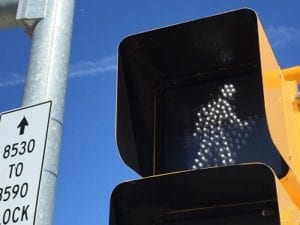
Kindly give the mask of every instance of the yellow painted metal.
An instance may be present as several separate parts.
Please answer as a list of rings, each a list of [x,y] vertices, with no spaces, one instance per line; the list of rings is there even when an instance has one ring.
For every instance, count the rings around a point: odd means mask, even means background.
[[[277,198],[278,203],[280,218],[280,225],[299,225],[300,223],[300,211],[296,204],[293,202],[285,189],[282,185],[280,181],[275,177],[276,184]]]
[[[298,85],[300,82],[300,66],[296,66],[288,68],[282,70],[283,75],[286,80],[291,81],[297,81]]]
[[[267,121],[270,134],[274,143],[282,156],[290,168],[288,174],[279,181],[293,201],[298,207],[298,211],[300,208],[300,107],[299,100],[295,98],[297,91],[297,82],[300,77],[300,67],[296,67],[288,69],[281,70],[274,56],[263,29],[258,19],[258,29],[262,77],[263,79],[264,97]]]
[[[288,68],[282,70],[283,75],[286,80],[291,81],[296,81],[299,86],[300,82],[300,66],[296,66]],[[299,89],[295,96],[296,97],[294,101],[294,110],[300,111],[300,94]]]

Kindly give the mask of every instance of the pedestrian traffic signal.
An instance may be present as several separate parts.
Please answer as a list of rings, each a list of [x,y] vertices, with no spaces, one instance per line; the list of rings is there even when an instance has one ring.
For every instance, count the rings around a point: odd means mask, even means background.
[[[213,224],[300,224],[300,153],[296,151],[300,148],[300,110],[297,92],[297,83],[300,79],[299,67],[280,70],[256,13],[249,9],[242,9],[223,14],[126,37],[119,46],[117,101],[117,141],[120,154],[126,164],[143,177],[152,177],[123,184],[117,187],[112,196],[111,225],[159,224],[163,225]],[[230,196],[226,201],[218,193]],[[265,214],[273,214],[269,217],[260,217]],[[246,190],[245,184],[253,193]],[[266,192],[271,195],[265,196]],[[220,191],[225,188],[225,192]]]

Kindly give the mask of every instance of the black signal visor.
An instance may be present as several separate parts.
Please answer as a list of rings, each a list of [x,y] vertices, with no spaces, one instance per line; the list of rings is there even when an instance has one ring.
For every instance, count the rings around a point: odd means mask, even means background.
[[[250,165],[241,165],[224,167],[175,173],[152,177],[123,183],[116,187],[111,196],[110,221],[109,225],[221,225],[228,225],[232,224],[239,225],[279,225],[280,222],[276,190],[275,178],[270,168],[260,164],[254,164]]]
[[[258,26],[259,21],[255,12],[249,9],[243,9],[234,11],[139,34],[127,37],[120,45],[118,59],[117,128],[117,143],[120,154],[125,163],[140,175],[145,176],[188,169],[195,169],[236,164],[247,162],[261,162],[270,165],[279,177],[284,176],[288,170],[287,166],[282,159],[273,143],[268,130],[263,99],[262,75]]]

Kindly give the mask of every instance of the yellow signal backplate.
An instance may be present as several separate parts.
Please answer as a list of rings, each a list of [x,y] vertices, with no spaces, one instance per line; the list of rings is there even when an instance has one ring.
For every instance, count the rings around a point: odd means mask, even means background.
[[[283,225],[296,225],[300,224],[300,211],[296,204],[293,202],[285,189],[277,178],[275,178],[277,196],[280,218],[280,224]]]
[[[296,98],[297,94],[297,83],[300,79],[300,67],[295,67],[283,70],[279,66],[274,56],[263,29],[259,21],[258,22],[258,29],[261,63],[261,67],[263,82],[265,107],[268,126],[270,134],[274,143],[282,156],[288,165],[290,169],[287,175],[283,178],[280,181],[296,204],[300,209],[300,128],[300,101]]]

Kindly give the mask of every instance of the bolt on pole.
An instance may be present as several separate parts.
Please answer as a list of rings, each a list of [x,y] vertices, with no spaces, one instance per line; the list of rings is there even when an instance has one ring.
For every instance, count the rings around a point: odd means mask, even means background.
[[[32,44],[28,69],[25,86],[23,102],[23,106],[30,105],[49,100],[53,101],[52,102],[51,118],[50,120],[44,163],[40,187],[35,225],[51,225],[54,206],[55,191],[57,175],[63,119],[66,86],[72,30],[72,26],[74,7],[74,0],[48,0],[47,4],[45,17],[36,23],[32,35]]]

